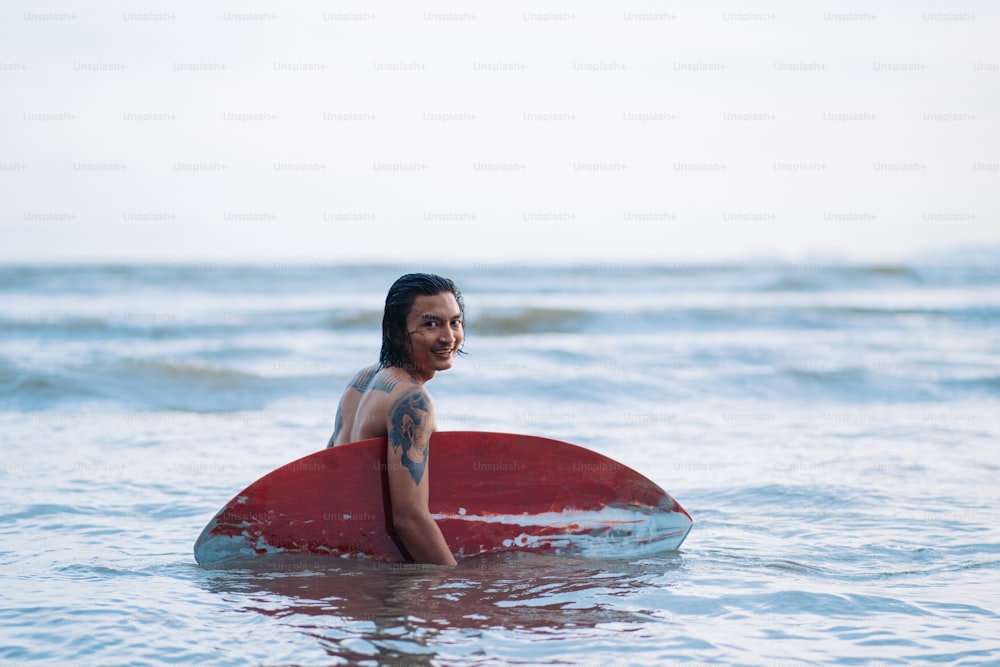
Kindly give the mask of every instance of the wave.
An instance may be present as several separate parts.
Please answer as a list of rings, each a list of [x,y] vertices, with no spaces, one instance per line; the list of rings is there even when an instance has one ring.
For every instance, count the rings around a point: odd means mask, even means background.
[[[437,271],[455,279],[459,286],[469,292],[491,291],[529,293],[551,290],[596,293],[607,287],[626,285],[638,291],[688,285],[710,285],[725,289],[766,289],[785,288],[817,290],[867,286],[872,288],[994,285],[1000,282],[1000,249],[968,255],[943,256],[905,263],[860,263],[825,261],[684,262],[653,264],[580,263],[567,265],[501,264],[473,263],[441,268]],[[0,291],[85,294],[156,289],[168,286],[177,291],[203,291],[208,284],[215,294],[278,293],[291,295],[306,293],[365,293],[384,296],[385,289],[397,277],[412,268],[395,265],[278,262],[258,265],[230,265],[215,263],[164,265],[149,264],[87,265],[11,265],[0,267]]]
[[[167,310],[119,311],[85,315],[54,308],[18,314],[0,314],[0,332],[7,334],[33,334],[60,337],[92,336],[97,337],[188,337],[230,334],[239,330],[269,331],[318,329],[323,330],[356,330],[378,328],[381,320],[381,310],[348,310],[322,309],[293,311],[260,309],[228,310],[223,307],[193,314]]]
[[[581,299],[564,297],[562,306],[551,297],[548,305],[508,306],[485,297],[467,311],[466,326],[468,337],[501,337],[531,334],[588,334],[596,333],[635,334],[677,331],[700,331],[878,329],[921,326],[920,318],[931,318],[975,331],[990,328],[1000,317],[1000,292],[994,302],[992,297],[949,301],[941,297],[912,295],[877,303],[847,297],[826,303],[788,298],[767,298],[760,294],[732,297],[728,295],[654,295],[630,299],[623,295],[613,295],[584,304]],[[218,311],[187,315],[164,312],[80,316],[76,314],[30,314],[22,316],[0,315],[0,340],[71,341],[174,340],[234,342],[238,339],[273,338],[279,348],[282,341],[300,335],[369,335],[376,344],[381,336],[381,309],[275,311],[262,309],[241,311]]]
[[[640,390],[666,396],[748,396],[779,400],[923,400],[1000,392],[991,334],[1000,315],[1000,270],[986,266],[811,266],[751,264],[714,266],[550,267],[463,267],[452,274],[467,292],[467,349],[480,370],[462,389],[477,394],[488,391],[566,398]],[[284,397],[321,391],[337,394],[352,371],[373,360],[378,350],[384,288],[400,267],[0,267],[0,342],[0,406],[33,410],[71,401],[105,400],[166,410],[247,410]]]
[[[673,400],[699,396],[719,398],[751,398],[775,402],[835,402],[842,407],[823,412],[824,423],[832,426],[876,420],[866,403],[939,401],[957,398],[996,397],[1000,392],[1000,375],[995,364],[970,365],[883,361],[860,364],[849,359],[788,363],[780,349],[758,351],[753,359],[740,349],[718,350],[707,358],[691,352],[666,356],[653,350],[641,350],[628,357],[604,356],[610,346],[596,339],[580,337],[580,349],[521,347],[484,356],[472,348],[470,357],[458,361],[442,390],[468,397],[493,396],[532,402],[533,398],[564,401],[567,406],[603,405],[631,394]],[[334,402],[358,363],[338,362],[330,358],[302,359],[283,350],[242,350],[224,349],[194,351],[179,359],[119,358],[47,369],[21,368],[0,360],[0,409],[45,410],[75,402],[108,401],[138,409],[208,412],[256,410],[283,398],[323,398]],[[732,426],[754,427],[775,418],[775,409],[725,415]],[[634,339],[633,348],[649,347],[640,339]],[[617,338],[618,345],[630,346],[629,339]],[[948,418],[959,418],[945,409]]]
[[[22,369],[0,358],[0,407],[18,410],[31,410],[48,408],[68,400],[82,400],[99,397],[99,393],[94,390],[92,385],[74,377],[69,373],[54,371],[45,371],[34,369]]]
[[[162,410],[185,410],[201,412],[230,411],[261,409],[269,403],[290,393],[304,392],[313,387],[328,384],[330,379],[320,376],[268,376],[216,364],[198,364],[182,360],[163,361],[139,359],[122,361],[107,372],[110,397],[125,403],[136,403]]]
[[[0,386],[3,390],[0,408],[27,411],[45,410],[71,403],[107,401],[132,408],[168,411],[221,412],[261,409],[271,402],[285,396],[318,393],[337,394],[349,376],[345,373],[333,373],[328,365],[286,364],[284,375],[249,372],[218,364],[170,360],[130,359],[125,358],[105,364],[93,363],[47,370],[15,368],[8,363],[0,363]],[[317,368],[329,372],[316,373]]]
[[[575,309],[542,308],[529,307],[521,309],[501,309],[481,312],[469,323],[477,333],[497,336],[549,332],[577,332],[596,319],[593,313]]]

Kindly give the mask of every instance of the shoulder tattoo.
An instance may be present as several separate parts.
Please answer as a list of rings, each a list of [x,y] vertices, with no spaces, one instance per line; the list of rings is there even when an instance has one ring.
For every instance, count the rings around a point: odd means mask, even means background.
[[[424,473],[429,454],[429,439],[433,426],[431,422],[431,401],[423,389],[415,389],[407,392],[396,401],[390,411],[388,440],[394,452],[402,448],[401,463],[408,469],[415,484],[419,484]]]
[[[375,375],[374,381],[370,385],[369,389],[382,391],[388,394],[392,392],[392,391],[399,382],[399,379],[388,373]]]
[[[378,370],[378,366],[373,366],[358,373],[353,379],[349,387],[361,392],[364,392],[371,380]]]
[[[386,393],[391,393],[394,387],[399,383],[399,379],[388,373],[379,373],[380,367],[374,366],[358,373],[352,381],[350,387],[362,393],[370,389],[382,391]]]

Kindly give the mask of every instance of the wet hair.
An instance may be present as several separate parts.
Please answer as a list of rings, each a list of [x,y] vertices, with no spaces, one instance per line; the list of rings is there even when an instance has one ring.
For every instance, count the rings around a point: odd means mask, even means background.
[[[387,293],[382,324],[382,343],[379,361],[381,366],[407,368],[412,347],[407,326],[407,318],[417,297],[422,295],[431,296],[447,292],[453,294],[459,306],[463,320],[465,310],[464,301],[460,291],[452,280],[434,274],[418,273],[410,273],[402,276],[395,281]],[[460,348],[459,355],[464,352]]]

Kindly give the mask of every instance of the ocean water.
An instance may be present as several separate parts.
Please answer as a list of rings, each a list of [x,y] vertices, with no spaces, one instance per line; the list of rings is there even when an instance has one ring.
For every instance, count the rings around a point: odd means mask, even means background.
[[[957,257],[893,265],[767,264],[641,267],[489,265],[447,266],[49,266],[0,268],[0,665],[702,665],[1000,665],[1000,261]],[[467,355],[430,383],[441,429],[521,432],[553,437],[592,448],[644,473],[674,496],[695,519],[682,550],[631,560],[511,555],[465,560],[454,569],[311,558],[267,558],[251,569],[200,568],[191,547],[202,527],[232,495],[269,470],[325,446],[340,392],[355,369],[376,360],[384,290],[408,270],[434,270],[454,278],[467,298]]]

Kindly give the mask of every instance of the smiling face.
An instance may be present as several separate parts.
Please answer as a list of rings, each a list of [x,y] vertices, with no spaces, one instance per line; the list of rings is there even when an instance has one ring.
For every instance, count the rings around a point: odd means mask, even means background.
[[[407,316],[406,327],[409,338],[409,364],[411,373],[418,381],[425,382],[433,377],[436,372],[451,368],[454,358],[464,339],[464,326],[461,309],[454,295],[450,292],[444,292],[433,295],[417,295]]]

